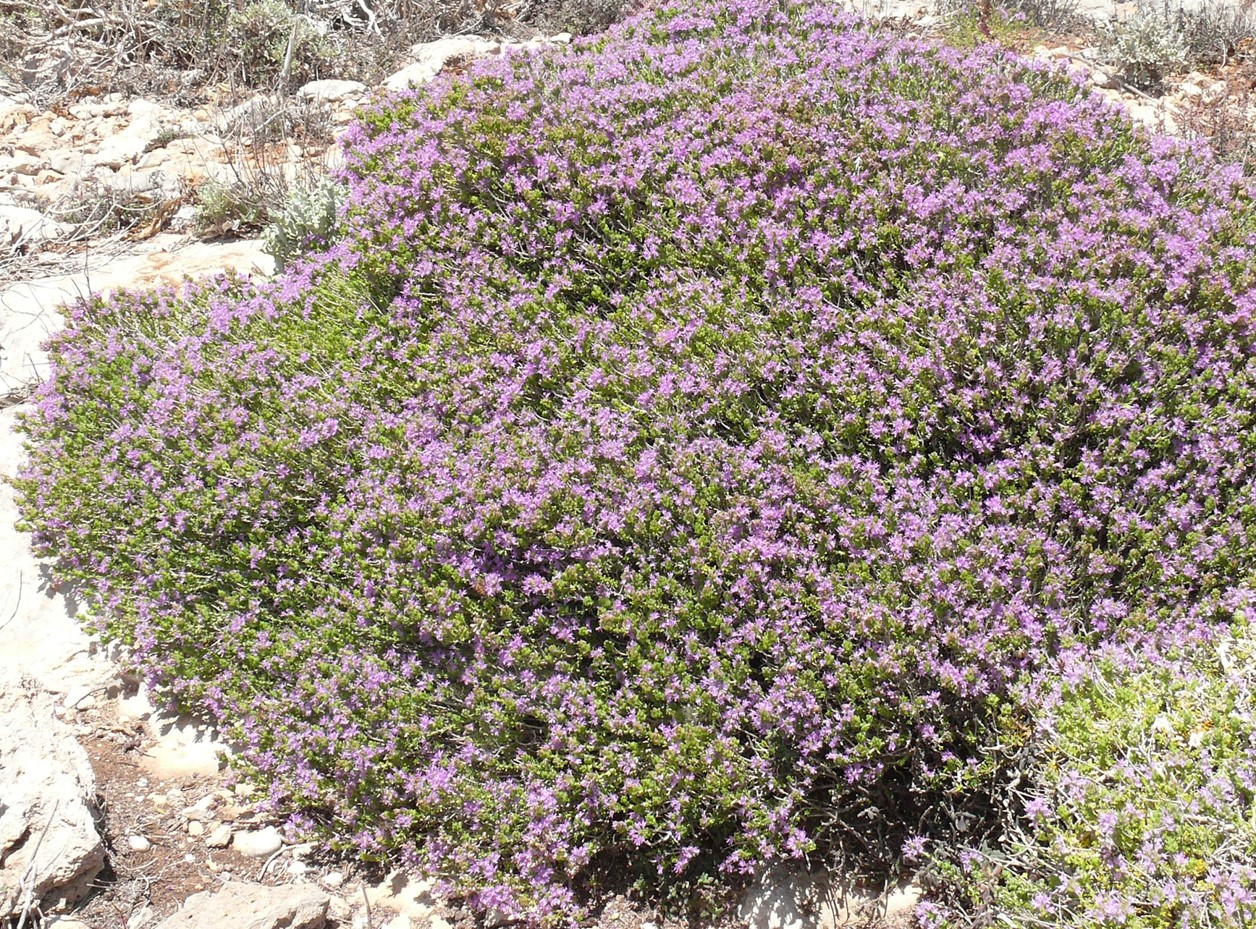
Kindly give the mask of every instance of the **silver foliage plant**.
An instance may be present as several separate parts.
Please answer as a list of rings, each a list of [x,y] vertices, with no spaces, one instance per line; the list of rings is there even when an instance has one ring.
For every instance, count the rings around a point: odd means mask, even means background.
[[[1159,85],[1170,73],[1192,67],[1226,63],[1236,54],[1244,43],[1256,36],[1256,20],[1252,17],[1250,1],[1237,4],[1213,0],[1206,0],[1195,6],[1144,3],[1129,18],[1104,24],[1102,46],[1107,61],[1119,67],[1128,81],[1138,87],[1151,88]]]
[[[1159,10],[1149,7],[1141,7],[1126,20],[1105,24],[1102,45],[1106,59],[1120,68],[1126,80],[1138,87],[1152,87],[1157,85],[1169,74],[1182,68],[1188,61],[1188,47],[1185,35],[1176,16],[1164,9]]]
[[[324,249],[334,238],[338,209],[344,197],[344,188],[329,177],[323,176],[308,186],[296,188],[264,232],[264,250],[276,260],[276,271],[282,271],[287,265],[306,252]]]

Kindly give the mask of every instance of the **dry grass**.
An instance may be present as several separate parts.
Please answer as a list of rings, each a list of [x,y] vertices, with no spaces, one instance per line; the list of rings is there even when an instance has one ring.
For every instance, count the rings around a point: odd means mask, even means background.
[[[151,0],[0,0],[0,80],[47,100],[116,91],[164,97],[184,105],[205,101],[208,88],[226,82],[256,89],[287,90],[315,78],[350,78],[372,84],[400,65],[409,46],[445,35],[477,33],[524,39],[558,31],[587,33],[601,30],[637,7],[639,0],[203,0],[197,3]],[[369,3],[371,15],[361,13]]]
[[[1222,159],[1240,164],[1248,175],[1256,171],[1256,59],[1240,50],[1240,57],[1217,72],[1218,82],[1202,93],[1186,97],[1175,115],[1179,130],[1186,138],[1203,141]]]

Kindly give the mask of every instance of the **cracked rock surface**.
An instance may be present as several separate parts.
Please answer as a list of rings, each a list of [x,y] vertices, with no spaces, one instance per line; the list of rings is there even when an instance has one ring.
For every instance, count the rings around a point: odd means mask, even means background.
[[[5,737],[0,743],[0,919],[17,915],[33,901],[41,901],[44,909],[63,909],[84,897],[105,863],[105,850],[96,826],[95,779],[88,755],[75,739],[69,727],[56,717],[54,699],[29,677],[0,681],[0,719],[4,719]]]

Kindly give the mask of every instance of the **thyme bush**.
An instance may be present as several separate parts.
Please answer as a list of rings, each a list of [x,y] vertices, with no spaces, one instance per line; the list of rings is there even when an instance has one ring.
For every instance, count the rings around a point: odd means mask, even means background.
[[[223,721],[292,827],[369,857],[431,869],[474,906],[542,923],[575,920],[619,870],[654,890],[736,882],[776,859],[893,872],[929,839],[1000,840],[1024,814],[996,748],[1013,730],[1030,746],[1039,676],[1061,652],[1112,645],[1156,655],[1173,643],[1203,641],[1249,601],[1255,537],[1251,191],[1238,170],[1215,166],[1203,152],[1146,136],[1076,82],[992,49],[963,52],[870,29],[816,2],[668,3],[569,49],[505,57],[373,105],[348,136],[343,239],[269,283],[214,282],[178,293],[122,294],[77,306],[52,344],[53,372],[27,422],[31,460],[17,486],[36,547],[89,592],[99,622],[177,702]]]

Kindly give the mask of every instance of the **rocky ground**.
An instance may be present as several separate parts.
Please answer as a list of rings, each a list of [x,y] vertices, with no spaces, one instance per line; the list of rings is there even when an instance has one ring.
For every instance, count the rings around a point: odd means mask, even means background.
[[[74,592],[56,586],[17,528],[13,489],[0,483],[0,837],[0,926],[105,929],[386,927],[393,929],[471,925],[471,916],[433,897],[431,883],[417,875],[373,873],[287,840],[275,823],[253,805],[250,784],[231,782],[224,768],[231,751],[209,726],[158,711],[121,655],[104,648],[83,629]],[[413,47],[406,67],[374,89],[352,81],[318,81],[287,97],[226,95],[189,109],[155,99],[81,93],[49,103],[15,85],[0,89],[0,474],[11,475],[21,466],[21,439],[15,430],[31,389],[46,372],[41,343],[64,324],[58,307],[90,292],[155,286],[225,271],[268,276],[275,263],[263,250],[247,206],[325,174],[337,158],[336,139],[356,104],[379,90],[422,81],[478,55],[517,53],[521,44],[466,36]],[[1200,132],[1207,120],[1246,133],[1251,75],[1237,62],[1178,76],[1160,97],[1128,87],[1096,55],[1091,32],[1048,34],[1026,27],[1012,38],[1024,51],[1085,69],[1089,79],[1153,129]],[[830,926],[870,920],[825,881],[767,873],[743,900],[737,921],[756,927]],[[874,11],[919,29],[946,29],[946,18],[912,3],[896,2]],[[648,927],[657,917],[620,899],[603,912],[600,925]],[[909,887],[879,903],[878,917],[910,910],[914,892]],[[1123,8],[1095,3],[1090,15],[1119,15]]]

